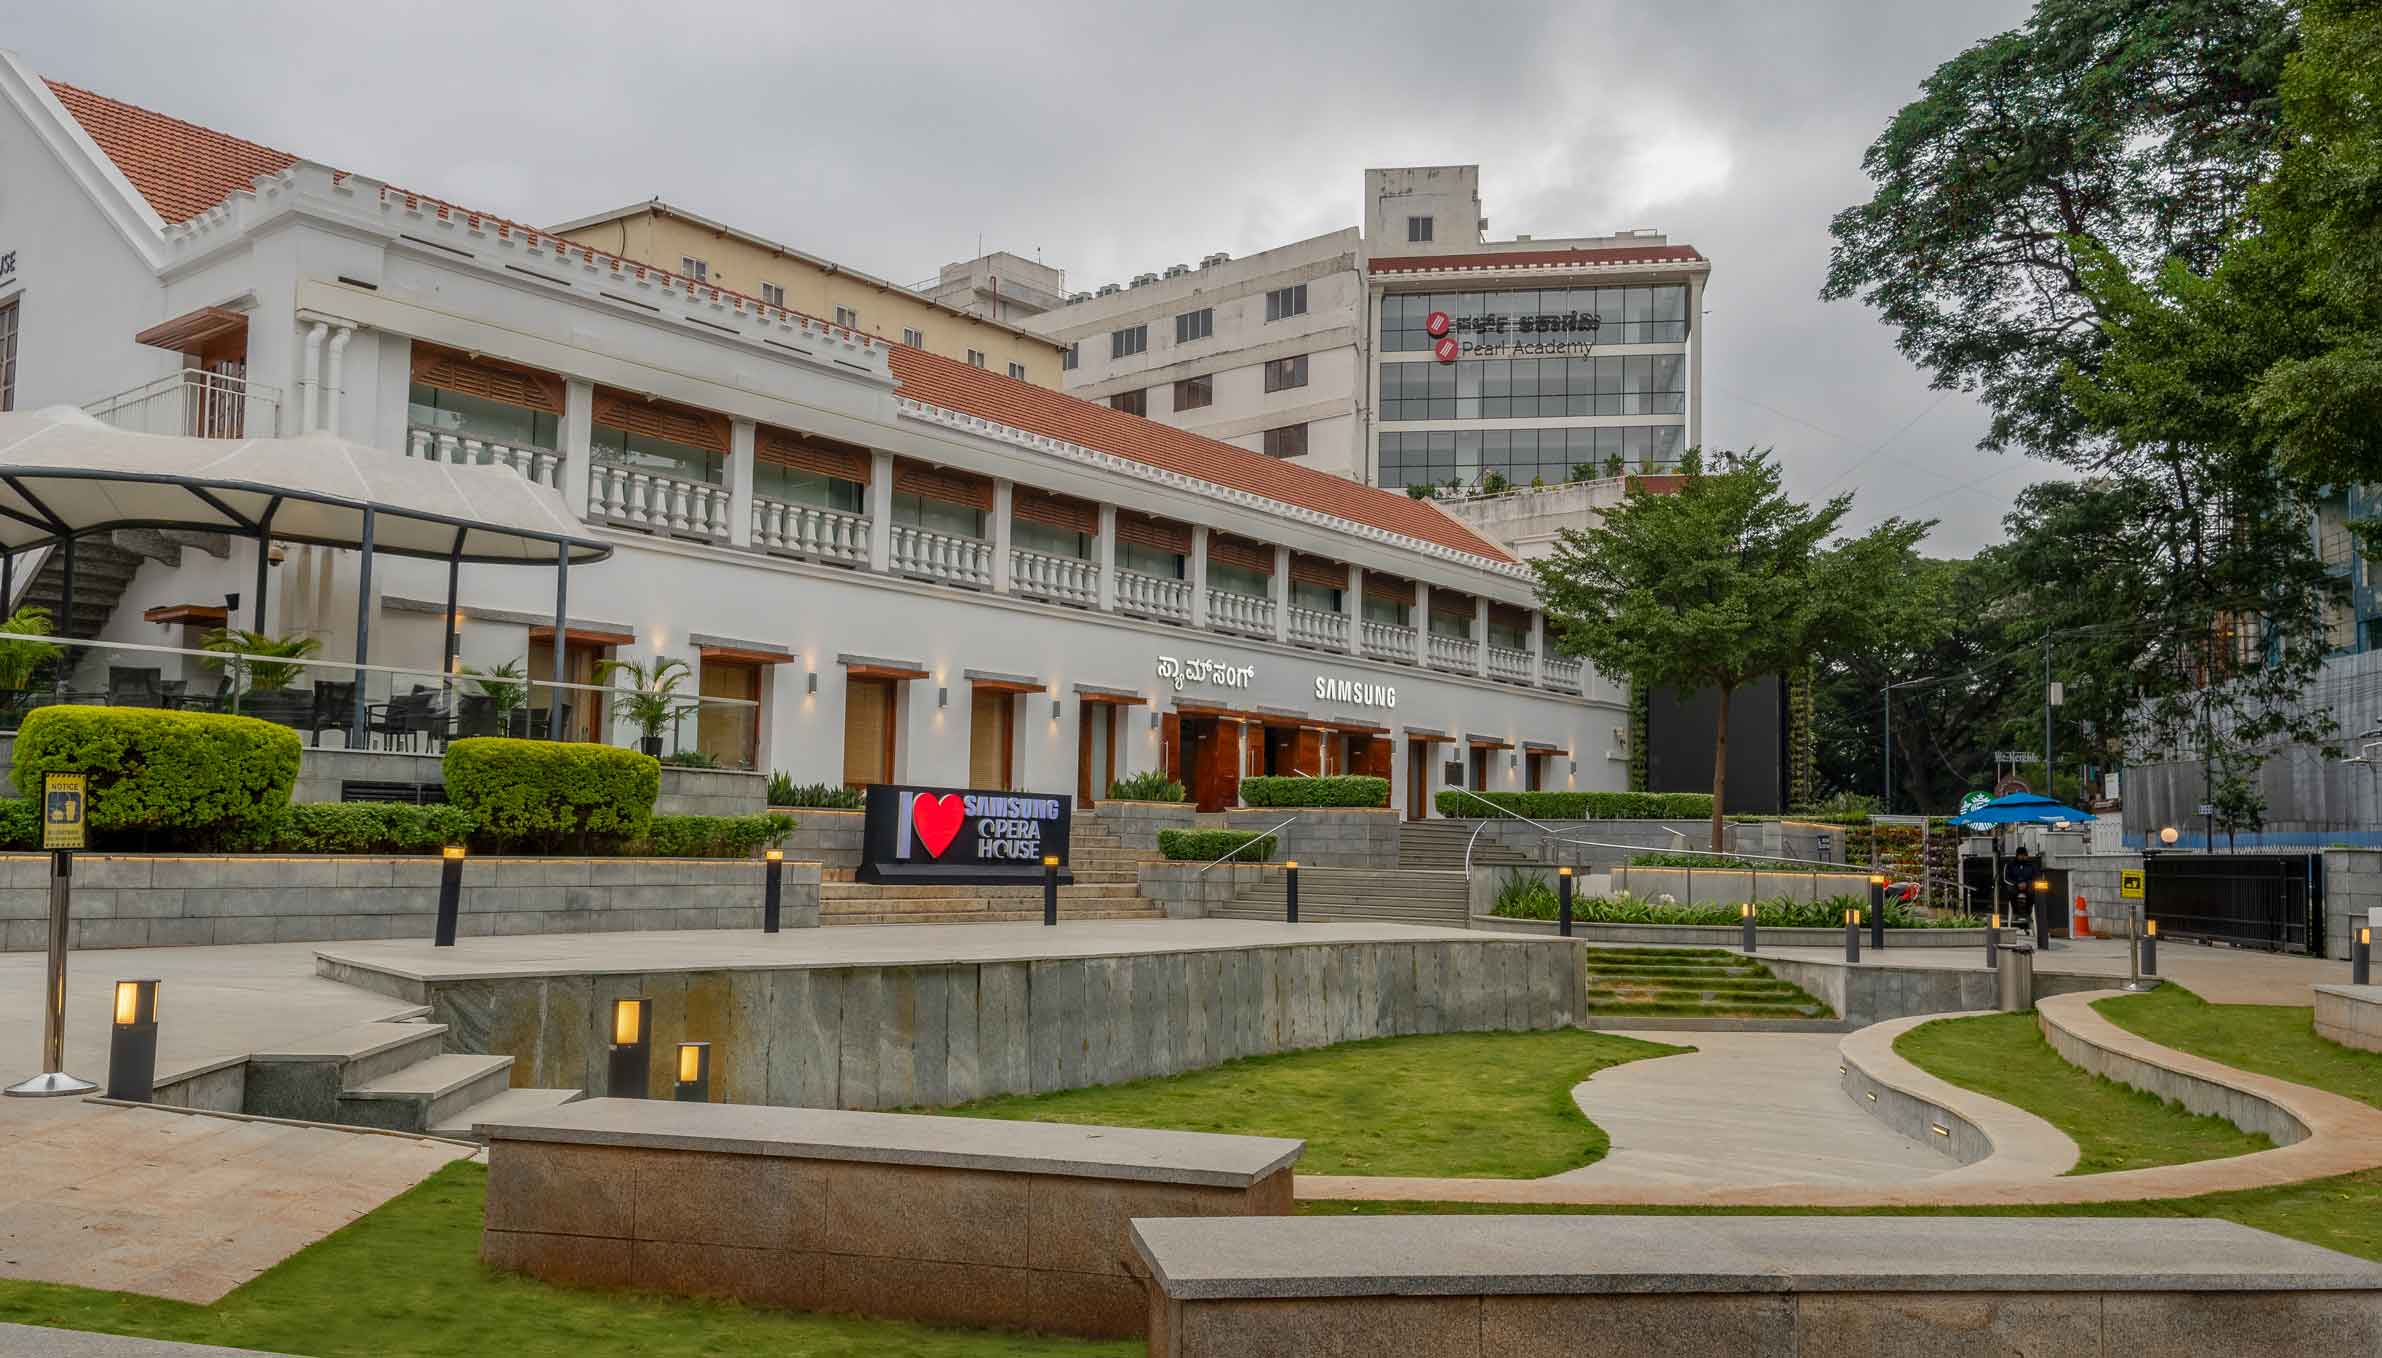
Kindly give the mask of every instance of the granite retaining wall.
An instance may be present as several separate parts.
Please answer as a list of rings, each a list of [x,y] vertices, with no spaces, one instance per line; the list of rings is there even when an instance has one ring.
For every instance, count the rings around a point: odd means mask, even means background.
[[[1125,848],[1156,851],[1159,830],[1195,828],[1197,809],[1190,803],[1113,800],[1097,801],[1092,812]]]
[[[1274,861],[1298,861],[1302,866],[1386,869],[1398,867],[1402,824],[1396,811],[1375,808],[1267,807],[1234,810],[1226,813],[1225,822],[1229,829],[1254,833],[1272,831],[1278,840]]]
[[[1973,969],[1926,966],[1897,967],[1876,961],[1870,952],[1859,965],[1762,953],[1756,958],[1778,978],[1791,982],[1826,1003],[1841,1019],[1863,1025],[1899,1017],[1995,1010],[1998,1006],[1998,972],[1979,966]],[[2110,989],[2111,978],[2056,974],[2035,970],[2033,997]]]

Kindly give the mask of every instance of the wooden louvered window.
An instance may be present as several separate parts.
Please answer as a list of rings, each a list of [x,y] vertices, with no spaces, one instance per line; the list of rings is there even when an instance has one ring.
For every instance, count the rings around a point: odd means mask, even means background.
[[[792,504],[812,505],[851,513],[864,512],[867,483],[870,475],[871,456],[867,449],[762,425],[755,431],[755,495]]]
[[[439,435],[549,451],[559,451],[559,425],[563,407],[563,381],[561,377],[417,342],[411,354],[408,419],[410,427]]]
[[[596,390],[590,452],[597,461],[684,480],[722,484],[730,421],[723,415],[600,388]]]
[[[1013,543],[1020,548],[1079,559],[1090,559],[1098,527],[1098,511],[1096,505],[1019,485],[1012,490]]]
[[[1162,579],[1187,579],[1191,532],[1187,525],[1136,512],[1120,510],[1116,515],[1117,559],[1120,569]]]
[[[894,465],[892,506],[894,524],[982,540],[987,537],[986,520],[994,499],[991,479],[907,459],[897,459]]]

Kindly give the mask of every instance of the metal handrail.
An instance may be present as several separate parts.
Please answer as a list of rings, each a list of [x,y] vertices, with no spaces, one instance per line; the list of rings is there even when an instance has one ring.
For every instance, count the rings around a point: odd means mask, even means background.
[[[1232,858],[1256,840],[1273,834],[1285,826],[1300,818],[1298,814],[1293,816],[1266,830],[1254,833],[1220,857],[1199,870],[1198,876]]]
[[[1459,788],[1446,789],[1475,800],[1495,811],[1531,825],[1550,835],[1559,834],[1554,829],[1496,804],[1467,789]],[[1467,842],[1463,871],[1468,881],[1471,875],[1473,851],[1479,837],[1490,822],[1484,818]]]
[[[1565,836],[1561,831],[1494,803],[1465,788],[1445,789],[1478,802],[1501,814],[1524,822],[1554,837],[1557,842],[1584,846],[1620,849],[1635,853],[1665,851],[1649,849],[1645,846],[1603,842]],[[1711,857],[1794,863],[1853,871],[1861,870],[1859,866],[1830,860],[1804,859],[1775,854],[1743,854],[1730,851],[1682,850]],[[1470,874],[1472,845],[1489,822],[1485,818],[1468,843],[1465,864],[1466,875]],[[1665,826],[1667,832],[1684,839],[1684,834]]]

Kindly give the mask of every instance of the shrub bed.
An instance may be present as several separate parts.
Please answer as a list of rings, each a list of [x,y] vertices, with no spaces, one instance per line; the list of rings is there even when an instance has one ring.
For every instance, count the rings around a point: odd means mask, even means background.
[[[1636,854],[1629,861],[1628,866],[1658,868],[1723,869],[1757,871],[1825,872],[1866,873],[1866,867],[1846,864],[1828,866],[1778,859],[1724,857],[1707,853],[1663,851]]]
[[[83,773],[88,776],[86,820],[95,837],[168,834],[204,848],[271,822],[286,809],[298,770],[302,745],[294,729],[250,717],[144,709],[57,705],[37,708],[24,717],[13,749],[13,780],[23,797],[39,800],[47,772]]]
[[[1575,897],[1573,908],[1575,922],[1610,924],[1694,926],[1736,926],[1742,923],[1737,905],[1669,905],[1625,896],[1606,898]],[[1839,895],[1816,902],[1785,898],[1754,902],[1758,927],[1799,928],[1842,928],[1847,909],[1867,909],[1865,900]],[[1555,889],[1548,881],[1509,870],[1501,879],[1492,913],[1502,917],[1542,920],[1556,919],[1559,906]],[[1979,927],[1982,921],[1958,916],[1925,916],[1890,900],[1883,911],[1889,929]]]
[[[1149,770],[1112,782],[1106,798],[1116,800],[1166,802],[1182,802],[1190,800],[1185,785],[1160,771]]]
[[[1476,796],[1501,809],[1538,820],[1651,819],[1709,819],[1713,809],[1710,794],[1617,792],[1494,792],[1469,794],[1450,789],[1438,792],[1434,803],[1443,817],[1479,819],[1488,813]]]
[[[654,815],[640,852],[661,857],[748,858],[783,841],[797,825],[793,817],[768,812],[734,816]]]
[[[443,759],[443,778],[449,802],[471,816],[482,835],[499,847],[526,845],[550,850],[567,845],[584,851],[604,840],[640,840],[648,835],[659,790],[659,760],[635,751],[602,745],[561,743],[497,737],[472,737],[451,742]]]
[[[1345,775],[1324,777],[1266,776],[1243,778],[1238,786],[1241,804],[1251,807],[1347,807],[1374,808],[1387,806],[1389,784],[1386,778]]]
[[[467,843],[476,827],[469,814],[453,806],[376,803],[306,803],[289,806],[282,814],[233,847],[285,853],[330,854],[379,854],[434,853],[448,845]]]
[[[803,808],[849,810],[864,809],[865,795],[862,789],[835,783],[795,784],[787,774],[781,771],[772,774],[768,783],[768,805]]]
[[[1261,862],[1270,860],[1277,846],[1277,838],[1271,834],[1252,836],[1244,832],[1229,830],[1196,830],[1162,829],[1158,834],[1159,851],[1167,860],[1211,862],[1230,856],[1231,861]]]

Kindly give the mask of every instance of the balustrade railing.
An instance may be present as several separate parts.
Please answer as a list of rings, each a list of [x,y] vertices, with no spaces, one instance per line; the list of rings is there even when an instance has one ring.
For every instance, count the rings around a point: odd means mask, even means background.
[[[1122,611],[1177,621],[1187,621],[1191,615],[1191,586],[1181,579],[1156,577],[1128,570],[1119,570],[1117,580],[1117,608]]]
[[[1580,692],[1582,684],[1583,662],[1580,658],[1550,654],[1545,658],[1544,669],[1545,683],[1552,688],[1570,692]]]
[[[1210,627],[1270,637],[1272,633],[1275,603],[1271,599],[1212,589],[1208,590]]]
[[[1346,615],[1292,606],[1289,611],[1287,629],[1289,639],[1294,643],[1341,649],[1346,647],[1349,621]]]
[[[953,535],[907,525],[893,525],[890,535],[890,568],[894,573],[987,589],[991,587],[993,546],[984,540]]]
[[[1428,663],[1433,666],[1470,672],[1474,669],[1478,643],[1468,639],[1435,635],[1428,636]]]
[[[761,550],[864,565],[869,555],[870,520],[863,515],[756,496],[752,508],[752,544]]]
[[[1528,651],[1491,646],[1487,649],[1487,671],[1491,678],[1523,682],[1528,682],[1531,674],[1531,657]]]
[[[1092,606],[1097,604],[1099,593],[1099,566],[1095,563],[1072,557],[1063,557],[1016,547],[1012,552],[1012,592],[1022,595],[1052,599],[1065,603]]]
[[[594,514],[615,523],[662,532],[720,540],[727,539],[729,491],[723,486],[677,478],[598,461],[591,464],[590,510]]]
[[[1415,655],[1415,630],[1410,626],[1367,620],[1361,624],[1362,651],[1366,656],[1411,663]]]
[[[563,455],[552,450],[418,427],[409,427],[405,452],[409,458],[461,465],[491,465],[508,467],[529,480],[553,488],[559,488]]]

